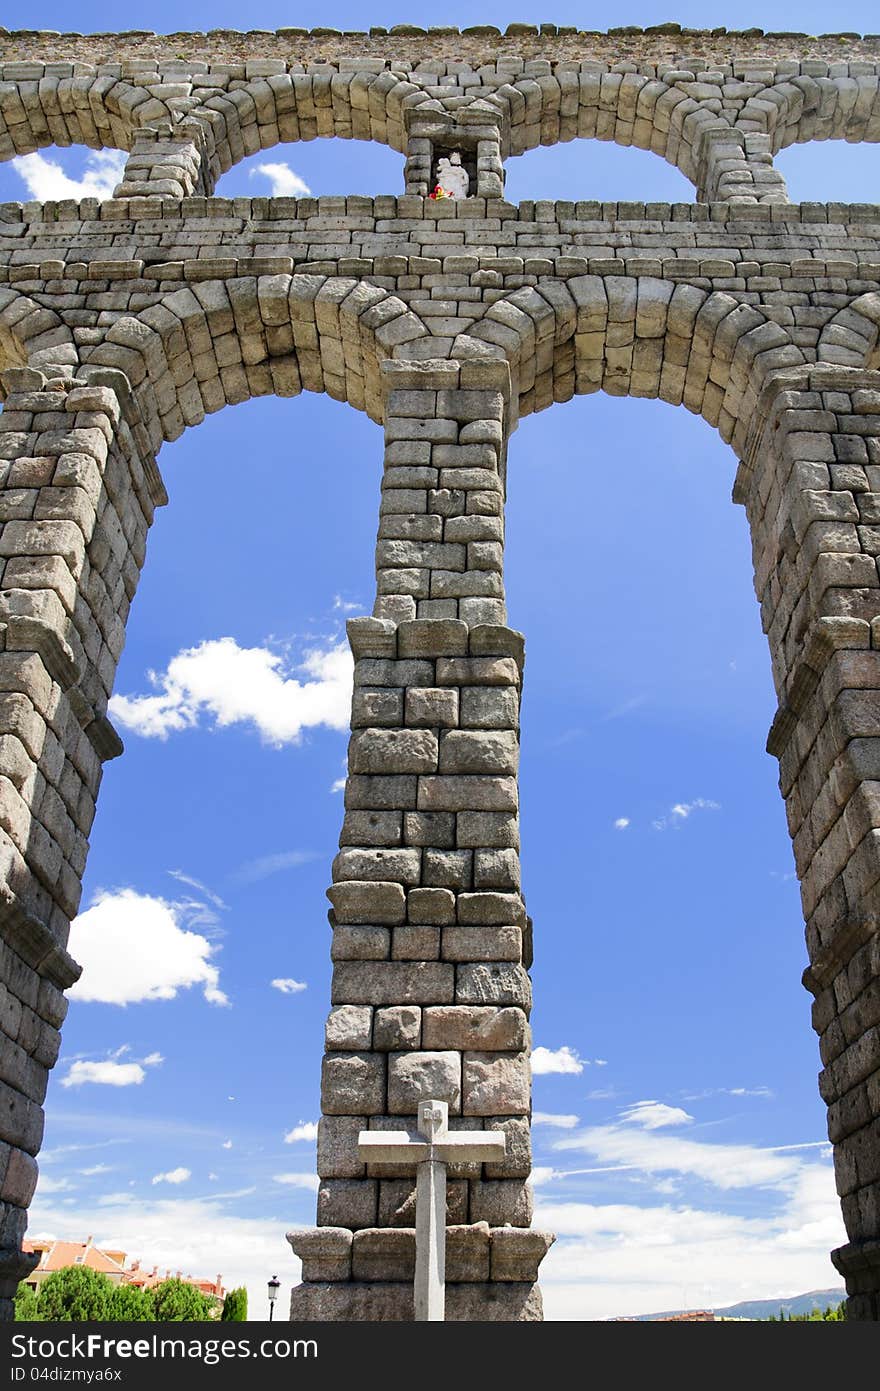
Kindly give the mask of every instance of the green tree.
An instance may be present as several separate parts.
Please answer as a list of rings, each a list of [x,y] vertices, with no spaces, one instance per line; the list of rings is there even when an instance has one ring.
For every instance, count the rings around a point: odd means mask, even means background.
[[[14,1316],[16,1321],[36,1321],[40,1319],[37,1293],[27,1283],[21,1282],[18,1287],[14,1300]]]
[[[226,1296],[223,1305],[221,1316],[221,1321],[247,1321],[247,1292],[245,1288],[240,1287],[230,1291]]]
[[[212,1316],[212,1303],[194,1286],[178,1278],[170,1278],[158,1285],[153,1292],[156,1321],[208,1321]]]
[[[49,1275],[41,1285],[39,1295],[39,1306],[40,1318],[44,1321],[102,1321],[107,1319],[110,1299],[114,1288],[105,1274],[83,1266],[67,1266]]]
[[[148,1292],[132,1285],[125,1284],[113,1288],[106,1317],[111,1321],[126,1322],[155,1321],[156,1317],[153,1299]]]

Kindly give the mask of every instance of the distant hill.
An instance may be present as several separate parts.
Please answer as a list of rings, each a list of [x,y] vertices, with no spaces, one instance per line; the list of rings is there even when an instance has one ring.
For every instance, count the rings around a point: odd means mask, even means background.
[[[823,1310],[838,1305],[847,1295],[843,1287],[808,1292],[788,1298],[744,1301],[727,1307],[714,1309],[716,1316],[756,1320],[767,1320],[772,1315],[778,1318],[783,1310],[786,1315],[797,1314],[808,1314],[815,1309]],[[639,1321],[661,1320],[669,1317],[671,1313],[680,1313],[685,1311],[675,1310],[638,1316]]]

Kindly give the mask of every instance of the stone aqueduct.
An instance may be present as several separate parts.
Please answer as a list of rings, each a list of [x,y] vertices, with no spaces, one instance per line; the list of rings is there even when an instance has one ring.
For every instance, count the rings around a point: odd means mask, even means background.
[[[0,899],[3,1033],[0,1121],[0,1294],[10,1296],[29,1261],[19,1253],[43,1126],[42,1105],[77,964],[67,954],[103,763],[122,747],[105,714],[155,507],[167,501],[155,455],[205,414],[256,395],[322,391],[367,412],[386,429],[374,616],[348,625],[356,662],[346,811],[332,885],[333,976],[318,1151],[318,1226],[294,1238],[304,1269],[291,1309],[298,1319],[411,1318],[412,1178],[359,1163],[357,1131],[399,1127],[425,1089],[448,1100],[454,1128],[504,1128],[504,1163],[455,1171],[449,1186],[449,1318],[539,1319],[538,1267],[551,1238],[531,1229],[528,1028],[531,927],[520,891],[516,772],[523,638],[506,626],[502,562],[506,448],[519,416],[596,389],[681,403],[716,427],[740,460],[733,495],[750,517],[756,586],[780,705],[767,744],[777,757],[802,889],[821,1078],[848,1241],[832,1258],[848,1285],[850,1318],[880,1320],[880,206],[790,203],[773,155],[797,140],[880,140],[880,38],[624,29],[608,35],[514,25],[503,36],[493,29],[117,35],[0,34],[0,158],[71,142],[131,152],[114,199],[0,206],[0,468]],[[635,145],[674,163],[695,186],[695,203],[504,202],[504,161],[531,148],[578,137]],[[405,155],[405,191],[376,197],[222,199],[211,195],[218,176],[250,152],[327,135],[381,141]],[[425,198],[439,153],[462,150],[476,196],[438,203]]]

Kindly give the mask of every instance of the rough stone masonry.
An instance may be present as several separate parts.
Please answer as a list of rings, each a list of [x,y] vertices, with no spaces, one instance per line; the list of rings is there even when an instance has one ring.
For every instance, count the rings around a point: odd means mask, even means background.
[[[381,421],[385,431],[374,615],[348,625],[356,663],[345,814],[330,892],[334,971],[323,1074],[317,1227],[292,1237],[304,1270],[291,1302],[296,1319],[411,1319],[414,1177],[360,1161],[357,1133],[411,1128],[420,1098],[446,1101],[452,1130],[504,1130],[504,1161],[453,1168],[448,1186],[447,1316],[453,1319],[540,1319],[537,1270],[552,1238],[531,1229],[529,1035],[531,929],[520,888],[517,771],[523,637],[506,625],[503,567],[506,448],[521,415],[596,389],[680,403],[715,426],[738,458],[733,500],[748,510],[756,585],[780,705],[767,744],[778,760],[803,897],[821,1076],[848,1243],[832,1256],[847,1285],[849,1318],[880,1320],[880,206],[790,203],[773,155],[794,141],[880,139],[880,37],[624,28],[602,36],[549,25],[466,29],[95,35],[0,32],[0,158],[69,143],[130,152],[114,198],[0,206],[0,521],[0,1023],[0,1267],[5,1304],[30,1262],[19,1252],[42,1133],[44,1095],[77,966],[67,952],[104,760],[122,752],[105,712],[155,508],[167,501],[155,455],[208,413],[255,395],[324,391]],[[676,165],[696,188],[691,203],[505,202],[505,162],[531,148],[577,137],[639,146]],[[403,187],[379,197],[223,198],[213,194],[218,177],[247,154],[284,142],[334,136],[382,141],[404,156]],[[460,150],[474,197],[427,200],[439,159]]]

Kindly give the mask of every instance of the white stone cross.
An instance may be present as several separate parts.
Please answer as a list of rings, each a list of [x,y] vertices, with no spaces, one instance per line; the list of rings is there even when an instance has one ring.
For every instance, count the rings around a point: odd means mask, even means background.
[[[502,1159],[505,1153],[506,1135],[499,1131],[448,1131],[448,1103],[430,1099],[419,1104],[416,1131],[385,1132],[361,1131],[358,1138],[359,1157],[368,1163],[415,1165],[417,1177],[416,1202],[416,1255],[414,1293],[415,1321],[443,1321],[445,1316],[446,1176],[446,1164],[452,1162],[478,1162]]]

